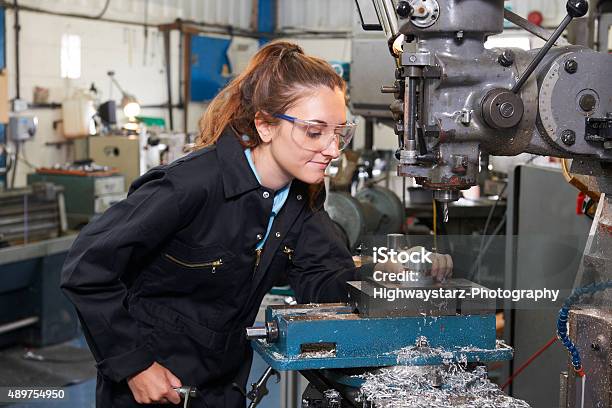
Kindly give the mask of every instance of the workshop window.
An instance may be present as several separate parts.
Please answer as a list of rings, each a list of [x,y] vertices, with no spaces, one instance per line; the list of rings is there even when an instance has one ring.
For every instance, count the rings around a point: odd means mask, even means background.
[[[81,39],[79,35],[69,34],[63,34],[61,42],[61,78],[79,79],[81,75]]]

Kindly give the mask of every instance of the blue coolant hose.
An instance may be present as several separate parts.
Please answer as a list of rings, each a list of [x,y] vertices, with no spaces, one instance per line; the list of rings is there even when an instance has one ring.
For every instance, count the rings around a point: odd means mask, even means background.
[[[573,367],[579,376],[583,376],[586,375],[582,366],[580,354],[574,343],[572,342],[567,333],[568,329],[567,324],[570,307],[577,302],[584,295],[591,294],[605,290],[612,287],[612,281],[606,281],[608,282],[595,283],[579,288],[575,289],[569,297],[565,300],[561,309],[560,308],[557,324],[557,334],[560,340],[567,349],[571,357]]]

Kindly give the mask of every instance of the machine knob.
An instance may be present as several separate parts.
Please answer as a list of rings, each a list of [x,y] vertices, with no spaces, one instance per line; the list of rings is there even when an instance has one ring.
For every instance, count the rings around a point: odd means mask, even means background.
[[[409,3],[408,1],[400,1],[397,6],[396,11],[399,17],[403,18],[403,19],[407,18],[411,16],[413,12],[413,8],[412,7]]]
[[[563,131],[561,135],[561,139],[564,144],[568,146],[572,146],[575,143],[576,139],[576,135],[574,131],[569,129],[567,129]]]
[[[585,0],[569,0],[566,5],[567,14],[574,18],[584,17],[588,12],[588,2]]]
[[[267,335],[269,343],[270,342],[274,342],[278,340],[279,336],[279,332],[278,325],[276,321],[272,321],[270,322],[266,322]]]
[[[597,100],[594,95],[590,94],[585,94],[580,97],[579,101],[579,105],[582,110],[586,112],[589,112],[593,110],[597,104]]]
[[[498,60],[499,64],[505,67],[509,67],[512,66],[515,60],[515,56],[512,50],[508,49],[506,49],[499,55]]]
[[[522,118],[524,111],[523,103],[520,97],[509,90],[501,89],[493,89],[483,97],[481,108],[483,118],[488,125],[495,129],[507,129],[518,125]]]
[[[250,327],[246,328],[246,335],[247,339],[251,340],[260,339],[266,339],[267,337],[267,331],[266,327]]]
[[[577,72],[578,68],[578,64],[574,59],[570,59],[565,62],[564,67],[565,71],[570,74],[574,74]]]
[[[279,334],[278,326],[275,320],[270,322],[266,322],[266,325],[262,327],[263,326],[246,327],[246,338],[249,340],[253,340],[264,339],[270,342],[274,342],[278,340]]]

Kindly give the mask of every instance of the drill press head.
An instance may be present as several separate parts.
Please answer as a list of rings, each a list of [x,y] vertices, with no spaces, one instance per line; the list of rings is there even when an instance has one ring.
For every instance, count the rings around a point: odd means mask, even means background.
[[[406,1],[372,0],[389,43],[394,45],[403,40],[402,52],[396,53],[397,45],[390,49],[397,63],[394,85],[382,91],[396,95],[391,110],[398,139],[398,175],[415,178],[417,183],[434,191],[436,199],[442,203],[457,200],[459,191],[477,185],[481,153],[512,156],[525,153],[571,158],[578,157],[596,162],[612,161],[612,107],[604,95],[612,93],[612,85],[604,74],[612,68],[611,57],[582,47],[568,46],[552,47],[573,18],[583,16],[587,9],[584,0],[570,0],[567,5],[568,15],[541,49],[487,49],[483,46],[489,36],[503,32],[504,0],[480,0],[467,2],[459,0],[410,0]]]

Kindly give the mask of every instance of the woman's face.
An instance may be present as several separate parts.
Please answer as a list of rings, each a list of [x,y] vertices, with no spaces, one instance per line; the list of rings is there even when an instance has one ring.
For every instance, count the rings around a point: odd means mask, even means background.
[[[317,148],[313,151],[312,146],[305,146],[296,135],[292,136],[292,132],[304,131],[303,126],[297,125],[295,131],[293,123],[280,119],[280,123],[274,127],[270,148],[273,156],[281,169],[290,176],[311,184],[323,182],[325,170],[331,161],[340,155],[336,138],[327,146]],[[289,116],[304,120],[320,122],[324,124],[344,124],[346,120],[345,95],[342,90],[337,88],[333,90],[323,85],[312,90],[308,90],[306,96],[302,98],[284,114]]]

